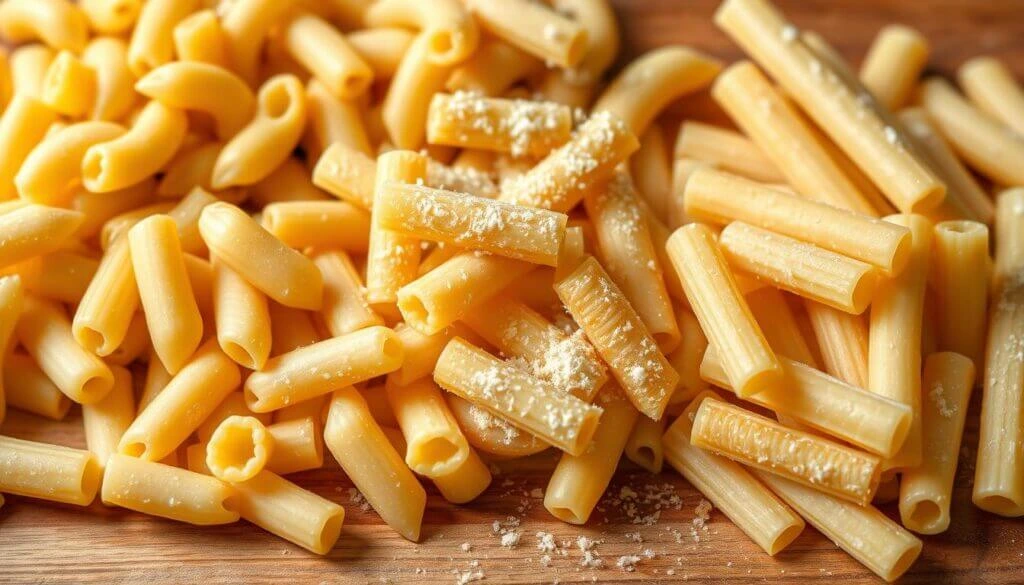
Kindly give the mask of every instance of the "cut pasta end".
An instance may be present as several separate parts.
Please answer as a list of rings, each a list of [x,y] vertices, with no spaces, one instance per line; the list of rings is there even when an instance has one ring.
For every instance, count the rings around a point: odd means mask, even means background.
[[[559,506],[551,505],[545,502],[545,506],[550,513],[555,517],[560,520],[567,523],[577,525],[584,525],[588,519],[589,514],[578,514],[568,506]]]
[[[90,458],[85,467],[82,477],[80,487],[80,492],[82,495],[81,505],[88,505],[94,500],[96,495],[99,490],[104,471],[105,462],[99,462],[95,455]]]
[[[272,441],[263,425],[257,418],[233,415],[227,418],[215,430],[207,445],[206,463],[213,475],[219,479],[234,483],[246,481],[256,476],[264,467],[270,455]]]
[[[873,298],[881,276],[878,270],[872,269],[863,274],[852,291],[850,304],[854,314],[861,314],[867,309]]]
[[[246,368],[253,370],[257,370],[261,368],[266,359],[266,356],[258,356],[237,342],[227,340],[223,340],[220,344],[222,349],[233,361]]]
[[[784,377],[780,365],[776,367],[755,372],[750,375],[739,384],[733,384],[737,395],[741,398],[749,397],[767,389],[775,387],[783,382]]]
[[[77,401],[82,404],[93,404],[103,399],[113,386],[113,376],[108,369],[84,380],[79,390],[79,398]]]
[[[86,151],[81,164],[82,178],[83,183],[90,192],[102,192],[110,190],[104,188],[107,166],[107,159],[103,152],[94,148],[91,148]]]
[[[468,445],[463,440],[461,445],[454,437],[434,436],[422,441],[415,441],[408,445],[405,456],[407,464],[416,472],[428,477],[443,476],[455,471],[465,460],[468,455]]]
[[[932,535],[944,532],[949,526],[949,517],[948,510],[944,511],[936,501],[928,499],[921,499],[913,501],[908,501],[905,508],[901,505],[901,514],[904,525],[909,529],[922,534]]]
[[[973,503],[980,508],[994,514],[1006,517],[1015,517],[1024,516],[1024,502],[1019,502],[1003,495],[995,494],[988,495],[975,493],[973,499]]]
[[[785,549],[801,534],[805,526],[804,522],[799,522],[788,527],[779,533],[773,541],[769,545],[766,551],[769,555],[773,556]]]
[[[398,303],[398,307],[407,324],[413,327],[425,335],[433,335],[443,328],[433,326],[429,310],[421,298],[414,294],[399,294]]]
[[[311,550],[318,554],[327,554],[334,546],[339,538],[344,521],[345,514],[344,509],[339,506],[338,511],[328,517],[322,526],[315,540],[312,544]]]
[[[117,347],[111,347],[106,337],[102,332],[87,326],[76,327],[73,332],[76,341],[85,349],[101,357],[109,355]]]
[[[119,447],[118,451],[122,454],[135,458],[151,460],[147,455],[149,451],[148,445],[143,441],[133,441],[126,443],[122,443]]]
[[[635,463],[651,473],[660,473],[664,462],[654,448],[645,445],[638,447],[629,454],[629,458]]]
[[[908,547],[899,557],[889,570],[879,575],[888,582],[894,581],[904,574],[916,560],[920,554],[922,549],[922,542],[915,539],[915,542]]]

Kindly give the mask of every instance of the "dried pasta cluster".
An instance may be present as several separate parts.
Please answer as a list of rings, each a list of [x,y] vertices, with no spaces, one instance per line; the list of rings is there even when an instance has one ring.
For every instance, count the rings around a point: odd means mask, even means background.
[[[282,476],[323,466],[325,446],[381,518],[408,540],[419,540],[428,480],[453,504],[469,503],[491,484],[488,457],[519,458],[554,447],[562,452],[544,496],[545,507],[563,522],[586,524],[623,454],[654,473],[667,461],[770,555],[782,550],[810,523],[883,579],[892,580],[911,567],[923,544],[906,529],[930,535],[948,528],[951,489],[976,369],[984,387],[973,503],[998,515],[1024,516],[1024,373],[1024,93],[1002,64],[988,57],[972,60],[959,71],[963,95],[941,78],[919,80],[929,49],[920,34],[901,25],[883,28],[858,75],[818,35],[797,30],[766,0],[724,0],[714,21],[752,57],[729,66],[684,46],[653,49],[602,84],[619,48],[617,25],[606,0],[340,0],[317,2],[294,0],[8,0],[0,4],[0,37],[16,46],[0,63],[0,338],[6,345],[1,404],[59,421],[80,403],[88,451],[0,436],[0,492],[86,505],[99,494],[104,503],[194,524],[224,524],[242,518],[318,554],[330,552],[342,530],[345,509]],[[675,99],[705,90],[738,130],[686,120],[671,153],[656,117]],[[881,484],[898,497],[901,526],[875,508]],[[990,224],[996,229],[994,263],[988,253]]]

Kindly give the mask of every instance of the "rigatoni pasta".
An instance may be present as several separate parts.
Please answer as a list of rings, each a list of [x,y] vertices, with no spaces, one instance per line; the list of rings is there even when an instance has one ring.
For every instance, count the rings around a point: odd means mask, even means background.
[[[23,440],[0,435],[0,488],[5,493],[20,495],[85,506],[92,502],[99,488],[103,472],[94,454],[89,451]]]

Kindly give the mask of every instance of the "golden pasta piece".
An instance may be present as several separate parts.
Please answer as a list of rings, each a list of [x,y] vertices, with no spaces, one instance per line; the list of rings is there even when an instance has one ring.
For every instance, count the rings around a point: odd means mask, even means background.
[[[812,351],[801,329],[799,320],[787,301],[785,293],[773,287],[765,287],[746,294],[745,298],[754,316],[773,350],[780,356],[785,356],[816,369],[820,369],[817,358]]]
[[[148,357],[148,361],[144,380],[136,409],[136,414],[141,413],[156,396],[165,388],[172,378],[172,375],[164,368],[155,352],[150,348]]]
[[[373,153],[365,127],[362,108],[358,100],[344,100],[337,97],[319,80],[313,78],[308,81],[306,88],[307,114],[308,122],[303,144],[307,151],[307,160],[318,160],[323,151],[336,142],[341,142],[368,155]]]
[[[420,258],[420,243],[417,238],[388,230],[381,224],[381,213],[372,213],[366,273],[366,298],[371,304],[382,306],[386,309],[393,309],[392,305],[396,302],[399,289],[415,278]],[[388,186],[392,183],[419,183],[425,178],[427,157],[417,153],[399,150],[383,154],[376,165],[373,199],[373,208],[378,209],[383,208]]]
[[[929,44],[920,32],[907,26],[897,25],[889,25],[880,30],[874,39],[862,64],[859,75],[861,81],[882,105],[894,111],[904,106],[916,85],[920,74],[926,66],[930,51]]]
[[[29,204],[20,206],[9,212],[0,214],[0,267],[8,267],[23,261],[52,252],[64,245],[68,239],[73,236],[84,220],[84,215],[79,212],[41,205]]]
[[[366,63],[373,70],[375,79],[382,80],[390,79],[395,74],[402,59],[416,36],[404,28],[392,28],[384,27],[351,31],[346,37],[350,46]]]
[[[285,475],[301,471],[321,468],[323,464],[323,442],[319,411],[323,410],[324,400],[314,400],[317,411],[316,418],[310,416],[289,420],[276,422],[272,425],[267,426],[267,432],[272,437],[274,446],[266,464],[266,469],[280,475]]]
[[[89,22],[79,6],[66,0],[14,0],[0,5],[0,36],[9,42],[18,43],[35,40],[39,40],[55,50],[66,50],[78,53],[85,47],[89,34]]]
[[[40,93],[40,100],[54,111],[74,119],[82,118],[92,109],[96,95],[97,77],[95,71],[83,63],[81,59],[69,51],[64,50],[58,53],[44,76]]]
[[[449,474],[432,478],[434,484],[445,499],[450,503],[461,504],[467,503],[475,499],[485,491],[492,481],[492,475],[488,465],[470,448],[469,455],[464,462]]]
[[[136,414],[131,372],[121,366],[112,366],[113,387],[100,402],[82,405],[82,420],[87,448],[94,454],[100,466],[104,467],[110,456],[116,453],[118,444],[123,433],[130,425]]]
[[[263,227],[286,245],[300,250],[309,247],[325,249],[339,249],[355,253],[366,252],[370,228],[370,215],[356,206],[344,201],[289,201],[270,204],[263,208],[261,214]]]
[[[977,107],[991,115],[1024,137],[1024,91],[1004,64],[995,58],[983,56],[971,59],[963,64],[958,71],[957,77],[960,85],[968,97]]]
[[[335,337],[347,334],[367,327],[383,325],[384,321],[370,306],[367,302],[361,277],[349,256],[341,251],[317,252],[312,258],[324,278],[324,300],[320,315],[330,336]]]
[[[628,459],[648,471],[656,474],[661,472],[663,465],[663,452],[661,438],[665,430],[666,418],[656,421],[646,417],[640,417],[630,433],[623,452]]]
[[[73,319],[72,331],[77,342],[84,348],[101,356],[111,355],[116,348],[120,346],[127,333],[132,319],[139,305],[139,295],[130,253],[128,237],[123,237],[112,245],[102,259],[96,273],[82,297]]]
[[[142,0],[82,0],[78,4],[88,20],[91,27],[98,33],[112,35],[120,34],[131,28],[135,23],[143,4]]]
[[[572,68],[581,61],[587,49],[587,32],[580,25],[545,6],[524,0],[470,0],[466,4],[483,28],[509,43],[543,60],[564,68]]]
[[[38,261],[38,271],[33,275],[21,270],[25,288],[37,296],[69,303],[76,304],[80,302],[98,268],[99,261],[89,256],[71,251],[58,251],[33,260]]]
[[[314,343],[320,340],[320,336],[315,327],[309,312],[285,306],[275,302],[269,302],[268,306],[271,318],[271,328],[273,340],[271,355],[276,356]]]
[[[290,55],[304,66],[338,98],[353,99],[366,92],[374,78],[373,70],[352,48],[341,34],[327,22],[312,14],[303,13],[290,20],[283,30],[283,38]]]
[[[489,411],[455,394],[445,393],[446,400],[461,429],[472,447],[499,458],[517,458],[529,456],[549,449],[551,446],[534,435],[513,425],[508,419],[493,414]]]
[[[666,356],[670,364],[679,375],[679,382],[669,401],[669,407],[690,401],[697,394],[707,389],[707,385],[701,377],[700,370],[702,361],[708,346],[708,341],[701,329],[699,321],[689,309],[677,306],[675,313],[678,319],[681,336],[680,343],[676,350]]]
[[[35,97],[18,92],[6,107],[0,117],[0,151],[4,152],[4,156],[0,159],[0,199],[9,200],[18,196],[15,182],[15,178],[23,163],[33,149],[44,139],[51,124],[57,120],[57,113],[47,107]]]
[[[457,471],[470,456],[470,447],[457,422],[447,405],[438,386],[431,379],[422,379],[402,387],[392,383],[387,386],[387,397],[406,442],[405,460],[410,469],[419,474],[431,478],[447,476]]]
[[[257,370],[264,366],[270,354],[272,343],[270,318],[267,297],[228,266],[215,259],[214,264],[213,297],[217,339],[223,351],[237,363],[247,368]]]
[[[933,270],[930,276],[939,306],[939,350],[956,352],[971,359],[977,368],[983,367],[986,329],[987,325],[986,312],[989,289],[989,230],[984,224],[970,221],[947,221],[935,225],[933,240]]]
[[[444,347],[455,333],[452,328],[448,328],[431,335],[425,335],[415,328],[402,323],[395,327],[395,332],[404,349],[405,358],[400,368],[391,374],[389,378],[399,385],[406,385],[431,374],[438,358]]]
[[[206,465],[214,477],[232,483],[248,481],[261,472],[266,465],[274,448],[274,440],[260,421],[253,417],[232,415],[223,420],[212,433],[206,445]]]
[[[544,70],[544,62],[512,45],[500,39],[484,39],[478,48],[471,56],[452,72],[445,87],[452,92],[470,92],[486,96],[500,96],[517,83]]]
[[[739,133],[696,121],[686,121],[681,125],[674,148],[675,158],[689,158],[759,182],[770,183],[785,183],[786,179],[772,161],[768,159],[758,146]]]
[[[174,48],[173,31],[177,23],[195,11],[200,4],[199,0],[147,0],[141,7],[128,47],[128,65],[136,77],[142,77],[152,70],[174,59]]]
[[[73,402],[47,377],[31,357],[22,353],[12,352],[4,359],[3,376],[3,385],[7,406],[58,421],[65,417]]]
[[[73,124],[46,138],[33,149],[22,164],[14,180],[19,196],[30,201],[45,205],[63,206],[68,204],[81,184],[81,163],[86,151],[93,145],[115,139],[125,133],[125,129],[117,123],[99,121],[91,121]]]
[[[405,53],[385,96],[380,112],[383,125],[390,140],[397,148],[415,150],[423,146],[426,133],[428,113],[430,101],[428,97],[442,90],[451,71],[451,66],[435,64],[431,60],[430,36],[421,32]]]
[[[152,70],[135,83],[135,90],[145,96],[158,101],[170,107],[201,112],[213,118],[218,138],[224,140],[230,139],[249,123],[256,111],[256,99],[248,85],[240,78],[228,70],[218,66],[195,61],[180,61],[166,64]]]
[[[56,55],[56,51],[44,44],[27,44],[16,49],[11,53],[9,61],[11,77],[11,84],[14,95],[21,94],[28,97],[39,99],[45,74]]]
[[[212,435],[223,421],[232,416],[252,417],[265,425],[269,425],[274,417],[268,413],[254,413],[249,410],[244,397],[244,393],[240,391],[232,391],[210,412],[196,429],[195,433],[198,439],[204,443],[208,443]]]
[[[424,36],[429,50],[428,54],[431,61],[440,65],[452,65],[462,62],[471,56],[477,48],[480,36],[477,24],[465,6],[457,0],[438,0],[428,6],[414,0],[383,0],[373,4],[367,8],[364,18],[366,24],[370,29],[385,26],[413,27],[421,29],[420,34]]]
[[[431,100],[427,118],[426,139],[428,143],[509,153],[515,156],[543,156],[570,140],[573,122],[570,108],[556,103],[492,98],[461,91],[452,94],[436,93]]]
[[[313,172],[312,180],[315,185],[341,199],[365,210],[370,210],[373,206],[374,187],[377,170],[376,162],[366,154],[341,142],[336,142],[328,147],[319,158]]]
[[[207,9],[196,12],[183,19],[176,24],[172,32],[176,56],[181,61],[186,62],[190,61],[206,63],[223,67],[228,67],[228,54],[227,39],[218,17],[214,10]]]
[[[279,22],[293,3],[286,0],[240,0],[231,4],[221,17],[221,25],[227,40],[229,61],[236,72],[250,84],[255,84],[261,60],[261,51],[271,28]]]
[[[93,500],[99,488],[103,472],[94,454],[88,451],[18,439],[0,435],[0,489],[6,493],[83,506],[89,505]]]

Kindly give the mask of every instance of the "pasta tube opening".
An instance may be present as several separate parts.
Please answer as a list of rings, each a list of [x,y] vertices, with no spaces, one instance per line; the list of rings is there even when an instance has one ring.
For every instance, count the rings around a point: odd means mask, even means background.
[[[206,463],[212,474],[217,478],[234,483],[249,480],[262,470],[270,457],[274,441],[262,423],[254,417],[232,415],[221,422],[211,437],[207,445]]]

